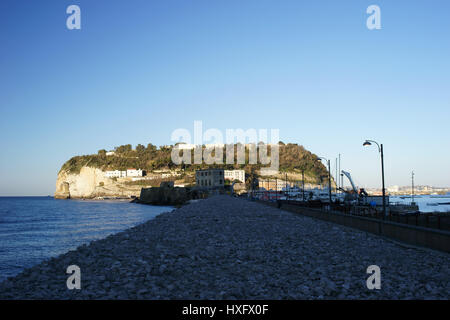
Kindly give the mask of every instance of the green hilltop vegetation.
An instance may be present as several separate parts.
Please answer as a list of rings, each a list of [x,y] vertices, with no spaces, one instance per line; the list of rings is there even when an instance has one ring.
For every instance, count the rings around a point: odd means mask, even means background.
[[[61,171],[66,171],[73,174],[78,174],[83,166],[95,167],[104,170],[125,170],[128,168],[138,168],[151,172],[155,170],[165,170],[184,169],[185,173],[201,169],[218,167],[230,170],[233,169],[244,169],[248,174],[253,173],[266,165],[248,163],[248,155],[249,151],[245,147],[246,157],[246,163],[241,165],[237,164],[225,164],[225,157],[226,153],[224,148],[223,152],[224,160],[224,165],[190,164],[185,164],[177,165],[172,162],[171,155],[173,146],[161,146],[159,148],[150,143],[146,146],[138,144],[134,150],[131,144],[124,145],[114,148],[115,155],[106,155],[107,151],[103,149],[92,155],[75,156],[62,165]],[[321,162],[317,161],[317,156],[307,150],[303,146],[296,144],[279,142],[279,156],[280,172],[289,172],[300,173],[303,169],[306,176],[313,177],[317,182],[327,176],[327,169]],[[270,146],[268,146],[268,153],[270,157]],[[236,157],[236,144],[235,146],[235,159]],[[193,150],[192,153],[192,163],[193,161]]]

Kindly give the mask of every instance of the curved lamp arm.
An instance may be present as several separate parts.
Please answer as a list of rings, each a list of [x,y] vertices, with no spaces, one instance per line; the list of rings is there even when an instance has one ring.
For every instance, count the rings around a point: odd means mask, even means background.
[[[328,160],[326,158],[322,157],[317,157],[317,161],[321,161],[324,160],[328,162]]]
[[[364,141],[363,146],[368,146],[372,144],[373,143],[375,143],[377,146],[380,153],[381,151],[380,145],[375,141],[373,140],[365,140],[365,143]]]

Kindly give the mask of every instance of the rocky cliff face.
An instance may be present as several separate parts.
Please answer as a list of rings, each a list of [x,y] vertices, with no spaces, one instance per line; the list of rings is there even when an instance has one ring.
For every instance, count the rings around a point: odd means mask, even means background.
[[[109,178],[104,177],[104,172],[98,168],[86,167],[82,167],[78,174],[73,174],[63,170],[59,172],[56,183],[55,198],[61,199],[76,198],[92,198],[106,196],[110,196],[114,197],[119,196],[139,196],[141,187],[137,186],[129,186]]]

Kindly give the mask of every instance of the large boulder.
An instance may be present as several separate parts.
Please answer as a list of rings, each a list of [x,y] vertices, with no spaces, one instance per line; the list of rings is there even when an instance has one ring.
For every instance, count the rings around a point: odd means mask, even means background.
[[[161,188],[174,188],[174,181],[164,181],[166,182],[161,182],[160,185]]]
[[[181,187],[173,187],[166,184],[159,187],[146,188],[142,188],[139,199],[140,203],[156,205],[180,205],[191,199],[191,192],[187,188]]]

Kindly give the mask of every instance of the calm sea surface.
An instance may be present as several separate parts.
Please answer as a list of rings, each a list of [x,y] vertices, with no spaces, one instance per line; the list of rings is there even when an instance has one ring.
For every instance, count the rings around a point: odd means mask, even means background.
[[[153,218],[162,212],[171,211],[171,207],[150,206],[118,201],[57,200],[50,197],[0,197],[0,282],[10,276],[16,275],[24,269],[39,263],[46,259],[62,254],[81,245],[97,239],[104,238],[111,234],[119,232]]]
[[[414,196],[414,200],[419,207],[419,211],[424,212],[450,212],[450,199],[450,195],[443,195],[439,196],[437,195],[433,196],[427,195]],[[390,203],[400,203],[409,204],[412,200],[410,196],[390,196]],[[448,202],[449,204],[443,204]]]

